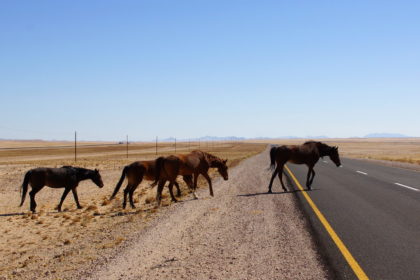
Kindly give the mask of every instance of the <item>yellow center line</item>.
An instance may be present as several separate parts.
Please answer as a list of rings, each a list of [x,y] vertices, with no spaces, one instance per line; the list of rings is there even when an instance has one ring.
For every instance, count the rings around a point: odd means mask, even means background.
[[[285,166],[286,169],[299,189],[301,190],[303,195],[326,230],[352,269],[358,278],[359,279],[369,279],[363,270],[351,254],[345,245],[338,236],[327,220],[315,204],[296,178],[289,168]]]

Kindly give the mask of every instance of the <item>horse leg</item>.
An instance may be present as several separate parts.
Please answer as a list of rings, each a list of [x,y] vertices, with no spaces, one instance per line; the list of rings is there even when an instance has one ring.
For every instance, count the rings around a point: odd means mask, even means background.
[[[127,201],[127,196],[129,193],[129,191],[131,187],[130,183],[129,185],[128,183],[125,189],[124,190],[123,203],[122,207],[123,205],[123,209],[127,208],[126,207]]]
[[[159,181],[159,183],[157,188],[157,192],[156,199],[158,208],[159,207],[161,203],[162,194],[163,188],[166,182],[167,181]]]
[[[71,188],[65,188],[65,191],[64,191],[59,204],[57,208],[58,211],[61,212],[61,208],[64,201],[68,193],[70,192]]]
[[[315,176],[315,172],[313,168],[312,170],[312,176],[310,182],[310,187],[312,184]]]
[[[194,173],[193,191],[193,195],[194,199],[198,199],[198,196],[196,194],[197,183],[199,174],[197,172],[195,175]]]
[[[173,192],[173,187],[174,183],[172,182],[170,182],[169,186],[168,186],[172,201],[173,202],[177,202],[177,200],[174,195]]]
[[[184,174],[183,179],[187,185],[190,191],[192,192],[193,190],[193,184],[192,175],[185,175]]]
[[[75,187],[71,189],[73,194],[73,196],[74,198],[78,209],[82,209],[82,206],[80,205],[77,192],[76,187]]]
[[[289,191],[286,188],[282,179],[284,165],[280,165],[278,172],[278,174],[282,187],[284,191],[285,192]]]
[[[133,209],[136,208],[134,204],[133,195],[135,190],[137,189],[138,185],[139,184],[134,184],[136,185],[132,185],[128,192],[129,195],[129,199],[130,205]]]
[[[182,193],[181,192],[180,187],[178,183],[178,182],[175,181],[174,184],[176,186],[177,190],[177,195],[175,196],[180,197],[181,197]]]
[[[29,193],[30,197],[30,209],[34,214],[36,211],[36,207],[37,205],[35,200],[35,196],[37,192],[41,190],[43,186],[39,187],[32,187],[32,189]]]
[[[311,188],[311,181],[310,179],[313,171],[313,167],[311,166],[307,167],[309,168],[308,170],[306,184],[307,189],[310,190]]]
[[[272,176],[270,182],[268,190],[268,193],[272,193],[272,186],[274,179],[276,176],[278,172],[278,166],[274,171]]]
[[[207,173],[203,173],[202,175],[204,176],[207,181],[209,185],[210,194],[213,198],[214,196],[212,185],[211,179]]]
[[[144,174],[142,173],[137,180],[130,182],[131,185],[128,191],[129,196],[130,204],[132,208],[132,209],[136,208],[134,204],[133,197],[134,192],[137,188],[140,183],[141,185],[141,183],[143,179]]]
[[[193,193],[194,199],[198,199],[198,198],[195,192],[194,186],[193,179],[192,175],[184,175],[183,178],[185,182],[186,182],[189,189],[189,190]]]

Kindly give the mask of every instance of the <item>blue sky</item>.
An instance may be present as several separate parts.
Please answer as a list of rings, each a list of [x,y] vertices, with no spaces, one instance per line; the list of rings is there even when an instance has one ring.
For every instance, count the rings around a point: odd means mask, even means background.
[[[310,136],[323,135],[334,137],[362,136],[374,132],[393,132],[420,137],[420,1],[203,1],[12,1],[0,1],[0,138],[34,139],[72,139],[75,129],[83,140],[123,140],[127,134],[134,140],[152,140],[155,136],[185,138],[208,135],[223,136],[232,135],[248,137]]]

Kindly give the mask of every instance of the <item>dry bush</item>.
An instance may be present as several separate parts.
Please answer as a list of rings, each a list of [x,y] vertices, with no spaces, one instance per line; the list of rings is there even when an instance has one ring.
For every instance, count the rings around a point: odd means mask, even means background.
[[[98,207],[95,205],[90,205],[86,208],[85,212],[94,211],[98,210]]]
[[[103,200],[101,204],[101,206],[106,206],[110,204],[112,202],[106,198],[104,199]]]

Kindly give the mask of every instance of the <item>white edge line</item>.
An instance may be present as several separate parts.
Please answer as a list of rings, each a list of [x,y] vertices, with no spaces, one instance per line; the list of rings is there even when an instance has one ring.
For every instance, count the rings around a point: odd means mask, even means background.
[[[360,171],[356,171],[356,172],[364,175],[369,175],[367,173]]]
[[[394,183],[394,184],[399,186],[402,187],[415,191],[420,191],[420,190],[412,187],[408,186],[398,183]]]

